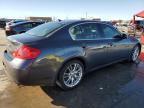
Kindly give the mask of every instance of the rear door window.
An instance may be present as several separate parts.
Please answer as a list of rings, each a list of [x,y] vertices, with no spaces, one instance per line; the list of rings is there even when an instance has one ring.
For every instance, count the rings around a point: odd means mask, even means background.
[[[32,25],[34,27],[38,26],[39,25],[43,23],[38,22],[33,22]]]
[[[32,23],[27,23],[22,25],[25,30],[28,30],[32,28],[32,26],[33,28]]]
[[[87,24],[83,24],[77,25],[73,27],[71,27],[69,31],[71,36],[74,40],[93,40],[101,38],[101,35],[99,31],[98,25],[95,23],[85,23]]]

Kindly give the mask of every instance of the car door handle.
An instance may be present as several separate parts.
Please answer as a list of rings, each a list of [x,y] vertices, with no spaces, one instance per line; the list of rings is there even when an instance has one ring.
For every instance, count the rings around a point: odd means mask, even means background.
[[[86,46],[82,46],[83,49],[88,48]]]
[[[113,43],[108,43],[109,46],[113,46]]]
[[[110,45],[106,45],[106,48],[110,48],[112,46]]]
[[[105,46],[108,48],[112,47],[113,45],[113,43],[109,43]]]

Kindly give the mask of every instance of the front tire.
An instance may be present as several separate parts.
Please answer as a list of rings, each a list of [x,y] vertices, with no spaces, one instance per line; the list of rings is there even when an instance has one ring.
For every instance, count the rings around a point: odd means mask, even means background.
[[[136,62],[138,59],[140,52],[140,48],[137,44],[133,49],[131,54],[130,57],[130,61],[132,62]]]
[[[72,89],[79,85],[79,84],[81,81],[83,77],[84,70],[84,66],[83,63],[78,60],[73,60],[71,61],[66,63],[61,70],[58,77],[57,85],[63,89],[66,90]]]

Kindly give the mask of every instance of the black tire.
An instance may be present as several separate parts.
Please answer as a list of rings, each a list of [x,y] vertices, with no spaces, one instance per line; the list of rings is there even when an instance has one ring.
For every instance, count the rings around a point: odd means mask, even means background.
[[[134,62],[134,63],[138,61],[138,57],[140,53],[140,49],[140,48],[137,44],[133,49],[130,55],[130,60],[129,58],[130,62]],[[138,53],[137,58],[135,59],[133,58],[134,54],[134,53],[136,50],[137,48],[139,50]]]
[[[58,76],[57,85],[64,90],[69,90],[74,88],[78,86],[81,81],[83,77],[84,71],[84,66],[82,62],[78,60],[73,60],[71,61],[70,61],[66,63],[65,64],[62,68]],[[77,81],[76,85],[72,86],[71,87],[65,84],[64,77],[64,73],[66,73],[68,69],[69,66],[74,64],[79,64],[77,65],[81,67],[80,68],[81,72],[80,73],[82,72],[82,75],[78,82]]]

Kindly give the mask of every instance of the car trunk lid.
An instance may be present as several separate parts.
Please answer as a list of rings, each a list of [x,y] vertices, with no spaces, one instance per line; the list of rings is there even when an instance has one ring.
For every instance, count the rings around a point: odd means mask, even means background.
[[[29,35],[25,33],[17,35],[14,35],[7,37],[8,43],[6,51],[11,57],[13,57],[12,54],[12,53],[18,49],[22,46],[25,45],[29,45],[43,38],[39,37],[37,37]]]

